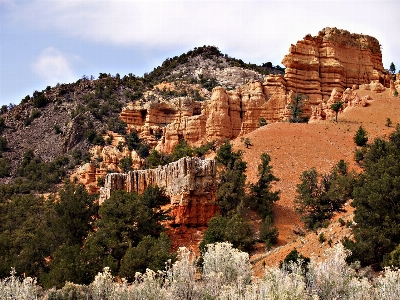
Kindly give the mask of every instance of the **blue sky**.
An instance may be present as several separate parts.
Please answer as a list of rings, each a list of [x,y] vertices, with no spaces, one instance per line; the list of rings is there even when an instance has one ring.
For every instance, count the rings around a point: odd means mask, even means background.
[[[400,0],[348,1],[343,0],[295,1],[217,1],[132,1],[64,0],[40,1],[0,0],[0,105],[12,103],[19,104],[22,98],[48,86],[76,81],[84,75],[94,75],[97,79],[99,72],[124,75],[131,73],[140,76],[161,64],[166,58],[181,54],[197,46],[215,45],[224,53],[251,63],[261,63],[271,61],[274,65],[279,64],[290,47],[307,34],[316,35],[323,27],[335,27],[353,32],[366,34],[376,37],[382,45],[384,67],[388,69],[392,60],[400,70],[400,40],[398,36],[400,25]]]

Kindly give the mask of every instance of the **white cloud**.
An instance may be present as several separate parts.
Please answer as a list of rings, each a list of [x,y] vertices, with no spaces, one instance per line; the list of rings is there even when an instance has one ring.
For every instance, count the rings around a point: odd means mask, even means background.
[[[67,55],[62,53],[58,50],[52,47],[50,47],[43,50],[40,54],[36,61],[31,66],[34,73],[42,79],[48,84],[55,84],[58,82],[70,82],[76,80],[77,78],[73,71],[72,66],[71,67],[73,61],[79,59],[75,56]]]
[[[28,2],[21,2],[15,12],[16,18],[43,30],[55,30],[67,36],[77,37],[81,39],[115,45],[147,47],[157,49],[190,48],[203,45],[215,45],[225,52],[233,56],[258,62],[270,60],[278,64],[288,50],[289,46],[309,33],[315,35],[324,27],[336,27],[358,33],[374,35],[380,40],[389,40],[388,29],[400,27],[400,19],[396,16],[399,7],[398,0],[337,1],[295,1],[276,0],[262,1],[161,1],[118,1],[104,0],[44,1],[37,0]],[[400,56],[397,48],[383,47],[391,51],[383,54],[390,56]]]

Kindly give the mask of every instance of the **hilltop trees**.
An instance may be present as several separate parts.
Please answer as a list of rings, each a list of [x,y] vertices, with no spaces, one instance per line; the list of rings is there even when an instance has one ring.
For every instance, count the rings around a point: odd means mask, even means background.
[[[391,74],[395,74],[396,70],[396,68],[393,62],[391,62],[389,69],[389,71]]]

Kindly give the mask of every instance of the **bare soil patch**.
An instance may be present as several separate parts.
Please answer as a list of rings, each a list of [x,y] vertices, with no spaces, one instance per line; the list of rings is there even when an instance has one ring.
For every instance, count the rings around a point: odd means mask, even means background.
[[[318,172],[327,173],[342,159],[349,163],[350,168],[358,172],[362,171],[354,160],[354,151],[356,146],[353,140],[355,133],[361,125],[367,130],[370,143],[377,137],[387,137],[394,129],[397,123],[400,123],[400,99],[391,95],[388,89],[385,93],[378,94],[368,91],[357,91],[360,96],[369,95],[373,98],[366,107],[352,107],[339,114],[338,123],[328,120],[306,124],[274,123],[260,128],[244,136],[250,139],[252,145],[247,149],[239,137],[234,142],[234,148],[242,150],[244,159],[247,163],[247,176],[249,182],[255,182],[257,178],[257,169],[262,152],[267,152],[270,156],[274,174],[281,180],[275,184],[274,188],[281,191],[280,199],[274,207],[275,223],[279,231],[278,246],[267,253],[262,247],[252,256],[252,261],[259,262],[254,268],[260,270],[261,261],[265,261],[265,265],[277,265],[294,247],[305,256],[321,256],[324,249],[330,246],[326,243],[322,244],[318,242],[318,235],[323,231],[327,240],[332,239],[332,245],[338,242],[346,235],[350,236],[351,230],[345,226],[341,227],[337,220],[340,216],[345,220],[352,220],[352,208],[348,205],[347,213],[335,216],[330,227],[321,230],[316,233],[312,232],[303,237],[296,235],[293,231],[296,225],[302,227],[300,219],[294,209],[294,198],[296,194],[296,185],[300,182],[299,178],[302,172],[315,167]],[[384,126],[388,117],[394,124],[390,127]]]

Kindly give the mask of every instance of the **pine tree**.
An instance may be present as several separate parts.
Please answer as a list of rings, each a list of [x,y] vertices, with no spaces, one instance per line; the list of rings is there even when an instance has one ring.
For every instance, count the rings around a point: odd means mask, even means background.
[[[250,194],[248,198],[248,201],[251,208],[257,210],[261,215],[264,220],[268,216],[272,216],[272,209],[273,203],[279,200],[279,195],[280,191],[272,191],[272,183],[280,180],[272,174],[272,166],[270,166],[271,157],[266,153],[261,154],[261,162],[258,167],[258,174],[259,178],[258,181],[250,186]]]
[[[226,216],[230,213],[235,213],[239,205],[245,199],[245,185],[246,177],[245,172],[248,165],[242,159],[242,151],[234,152],[233,153],[231,144],[227,140],[220,148],[217,152],[216,161],[222,165],[223,167],[219,174],[217,190],[216,194],[219,207],[223,216]]]
[[[354,137],[354,141],[356,144],[356,145],[361,147],[366,145],[368,141],[367,133],[365,129],[361,126],[360,126],[356,133],[356,135]]]
[[[391,74],[395,74],[396,70],[396,68],[393,62],[390,64],[390,66],[389,70]]]
[[[396,246],[400,244],[400,163],[400,126],[398,125],[395,132],[391,134],[388,141],[381,139],[376,139],[370,147],[364,157],[364,167],[365,171],[362,176],[358,179],[354,192],[354,200],[352,204],[356,209],[354,213],[354,220],[358,226],[353,230],[355,242],[347,241],[346,244],[353,252],[353,259],[360,260],[363,265],[370,265],[379,266],[383,261],[384,257],[394,250]]]

